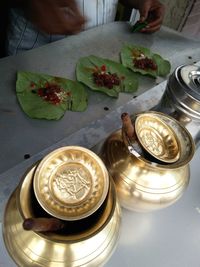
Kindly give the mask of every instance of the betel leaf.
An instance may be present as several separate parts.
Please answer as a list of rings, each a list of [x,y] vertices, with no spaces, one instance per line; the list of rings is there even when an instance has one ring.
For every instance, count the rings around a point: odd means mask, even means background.
[[[155,78],[159,76],[164,77],[169,74],[171,67],[171,65],[169,61],[164,59],[158,54],[153,53],[150,49],[145,47],[134,45],[126,44],[128,45],[124,45],[122,49],[120,54],[121,58],[121,61],[124,66],[132,70],[132,71],[141,73],[143,75],[149,75]],[[153,62],[157,65],[157,69],[155,70],[154,70],[150,68],[144,69],[138,68],[134,66],[134,59],[138,58],[140,53],[144,55],[146,57],[153,60]]]
[[[135,33],[133,32],[139,32],[148,25],[148,22],[146,21],[142,22],[138,21],[133,25],[131,27],[131,32]]]
[[[130,93],[136,91],[138,87],[138,83],[137,76],[135,75],[121,64],[117,62],[92,55],[91,56],[80,58],[80,59],[77,64],[76,68],[76,72],[77,80],[83,83],[89,87],[90,89],[104,93],[112,97],[118,97],[120,92],[125,92]],[[120,81],[120,85],[115,85],[111,88],[104,86],[97,85],[94,81],[93,73],[98,70],[102,70],[101,69],[103,65],[106,69],[106,73],[115,74],[119,77]]]
[[[19,71],[17,74],[16,91],[17,97],[19,102],[22,109],[28,116],[32,118],[52,120],[57,120],[61,118],[67,110],[76,111],[84,111],[87,107],[87,95],[84,88],[82,84],[63,78],[51,76],[46,74],[42,74],[36,73]],[[38,93],[38,88],[45,88],[46,83],[55,85],[62,89],[65,96],[60,103],[54,104],[50,102],[43,99]]]

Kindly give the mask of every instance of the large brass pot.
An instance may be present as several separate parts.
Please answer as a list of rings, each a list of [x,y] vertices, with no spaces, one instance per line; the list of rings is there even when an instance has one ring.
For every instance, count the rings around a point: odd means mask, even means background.
[[[33,178],[36,167],[35,166],[26,173],[21,183],[12,194],[7,204],[5,211],[3,225],[3,235],[5,244],[10,255],[19,267],[44,266],[65,267],[88,266],[102,266],[111,256],[116,246],[119,234],[120,226],[120,207],[117,200],[114,185],[110,182],[108,194],[102,206],[94,213],[87,218],[80,220],[68,222],[67,230],[59,232],[38,233],[38,232],[24,230],[22,225],[25,218],[36,217],[40,216],[44,217],[47,215],[41,207],[34,196],[33,183]]]
[[[156,210],[169,206],[179,199],[187,187],[189,182],[190,174],[189,162],[192,158],[195,150],[194,142],[189,132],[179,123],[171,117],[158,112],[144,112],[147,114],[154,115],[165,122],[172,127],[178,138],[180,146],[180,158],[174,163],[168,164],[151,160],[144,157],[135,155],[130,152],[127,140],[124,139],[124,135],[122,129],[120,129],[109,136],[104,144],[101,152],[101,156],[110,174],[113,178],[115,183],[120,202],[123,207],[133,211],[144,212]]]

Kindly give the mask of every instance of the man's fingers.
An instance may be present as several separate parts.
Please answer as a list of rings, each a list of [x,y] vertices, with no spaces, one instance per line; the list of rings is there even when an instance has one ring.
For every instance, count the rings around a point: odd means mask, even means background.
[[[64,12],[63,16],[61,16],[61,20],[60,31],[64,32],[66,34],[72,33],[76,33],[82,30],[84,25],[86,21],[86,19],[82,16],[78,14],[70,13],[72,12],[64,8],[63,12]]]
[[[147,27],[142,29],[141,32],[144,33],[152,33],[156,31],[160,30],[161,26],[162,25],[157,25],[153,27]]]
[[[142,5],[139,11],[140,13],[140,21],[142,22],[146,20],[147,20],[149,11],[151,7],[151,6],[150,2],[148,2],[144,5]]]
[[[140,15],[140,22],[142,22],[147,21],[148,23],[147,27],[141,30],[141,32],[146,32],[150,33],[159,30],[162,24],[164,17],[165,12],[165,8],[163,4],[162,4],[158,1],[146,0],[144,3],[144,1],[140,3],[139,9]]]

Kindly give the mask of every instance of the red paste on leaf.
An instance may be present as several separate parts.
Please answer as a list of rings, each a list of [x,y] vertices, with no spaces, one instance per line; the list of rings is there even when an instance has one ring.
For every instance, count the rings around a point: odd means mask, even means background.
[[[106,71],[106,66],[104,65],[102,65],[99,70],[98,66],[93,73],[93,79],[94,83],[98,86],[107,87],[109,89],[111,89],[115,86],[119,86],[121,82],[121,81],[117,74],[115,73],[112,74],[112,73]],[[123,78],[124,80],[124,77]]]
[[[42,87],[36,90],[32,90],[33,93],[37,93],[37,95],[41,97],[44,100],[50,103],[55,105],[59,104],[63,101],[67,100],[67,98],[71,97],[71,92],[69,91],[67,92],[62,89],[59,85],[55,84],[51,83],[53,84],[47,82],[44,87]],[[33,83],[31,83],[31,88],[33,88]]]

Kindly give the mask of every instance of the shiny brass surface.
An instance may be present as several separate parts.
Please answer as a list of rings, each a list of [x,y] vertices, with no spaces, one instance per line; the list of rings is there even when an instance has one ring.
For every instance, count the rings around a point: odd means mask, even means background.
[[[167,164],[163,162],[159,164],[141,156],[138,157],[130,153],[127,147],[125,140],[123,139],[122,130],[120,129],[109,136],[105,142],[102,148],[101,156],[110,174],[113,178],[115,183],[117,192],[121,205],[125,208],[140,212],[148,212],[166,207],[172,204],[180,198],[187,187],[189,182],[190,174],[189,162],[192,158],[194,154],[194,142],[190,134],[182,125],[172,118],[164,114],[152,112],[172,127],[179,141],[180,147],[180,158],[174,163]]]
[[[3,235],[6,247],[10,255],[18,266],[23,267],[35,267],[39,266],[52,267],[70,267],[87,266],[91,267],[102,266],[111,256],[117,244],[120,231],[121,213],[120,207],[117,200],[114,186],[111,179],[107,197],[99,211],[92,215],[92,221],[89,219],[83,223],[77,224],[77,221],[70,221],[68,232],[42,233],[38,233],[31,231],[25,231],[22,226],[24,218],[32,217],[36,216],[40,212],[38,206],[32,197],[34,194],[32,186],[33,176],[35,168],[32,168],[25,176],[22,182],[11,196],[7,204],[4,216],[3,227]],[[84,221],[85,219],[80,220]]]
[[[156,118],[161,118],[164,122],[172,128],[176,135],[179,142],[180,152],[180,156],[178,160],[172,164],[169,164],[169,168],[176,168],[181,167],[189,163],[193,157],[195,152],[195,144],[191,134],[190,133],[186,128],[186,127],[181,124],[183,123],[181,123],[172,117],[168,115],[167,115],[160,112],[151,111],[153,112],[148,112],[149,114],[153,114],[158,117]]]
[[[105,199],[108,191],[109,179],[108,173],[101,159],[94,153],[88,149],[76,146],[66,146],[55,150],[42,159],[37,168],[34,175],[34,190],[38,201],[43,208],[46,211],[53,216],[65,220],[78,220],[87,217],[98,209]]]
[[[146,114],[141,114],[136,117],[135,122],[135,128],[136,134],[141,144],[144,148],[146,150],[154,157],[159,160],[168,163],[172,163],[178,160],[180,156],[180,147],[178,139],[175,133],[162,119],[157,117],[157,115],[150,113]]]

